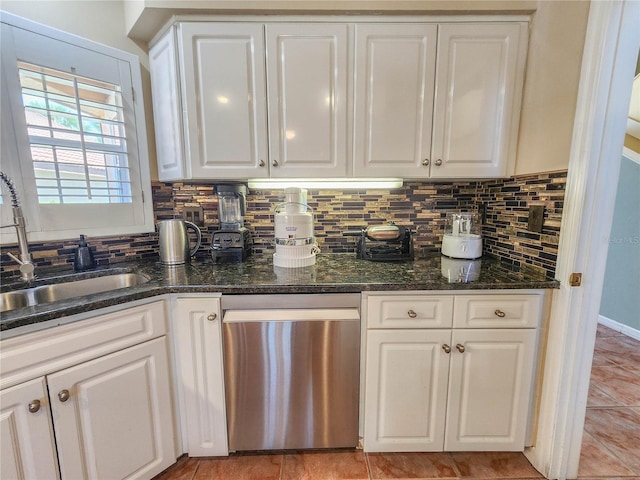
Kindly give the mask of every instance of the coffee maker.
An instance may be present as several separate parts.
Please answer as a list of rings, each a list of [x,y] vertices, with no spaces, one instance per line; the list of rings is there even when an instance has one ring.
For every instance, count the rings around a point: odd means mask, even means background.
[[[246,202],[247,186],[240,184],[215,185],[215,191],[218,197],[219,229],[213,232],[211,247],[211,255],[214,262],[231,261],[243,261],[251,252],[251,235],[249,231],[244,225],[244,218],[246,214]]]

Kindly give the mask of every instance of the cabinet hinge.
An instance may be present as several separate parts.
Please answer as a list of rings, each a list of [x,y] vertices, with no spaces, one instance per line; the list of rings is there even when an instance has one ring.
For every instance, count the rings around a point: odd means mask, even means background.
[[[572,273],[569,278],[569,282],[570,286],[574,287],[581,286],[582,274],[583,273]]]

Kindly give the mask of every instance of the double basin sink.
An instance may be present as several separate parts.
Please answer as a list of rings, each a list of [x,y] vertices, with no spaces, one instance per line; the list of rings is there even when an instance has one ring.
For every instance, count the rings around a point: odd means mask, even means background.
[[[0,293],[0,312],[8,311],[29,306],[44,304],[77,297],[110,291],[142,284],[148,282],[149,278],[144,275],[132,273],[118,273],[103,276],[59,283],[55,283],[19,290],[4,292]]]

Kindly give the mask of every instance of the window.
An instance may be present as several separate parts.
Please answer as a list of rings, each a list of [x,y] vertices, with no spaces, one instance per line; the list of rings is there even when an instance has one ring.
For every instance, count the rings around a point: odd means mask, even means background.
[[[107,47],[12,16],[2,13],[2,147],[1,169],[13,179],[21,198],[30,241],[42,241],[77,237],[81,233],[95,236],[139,233],[154,230],[145,129],[142,105],[134,100],[134,91],[141,91],[139,61],[136,56]],[[2,229],[3,243],[10,242],[11,229]],[[3,190],[3,209],[7,210],[7,191]],[[10,215],[3,211],[3,226]]]

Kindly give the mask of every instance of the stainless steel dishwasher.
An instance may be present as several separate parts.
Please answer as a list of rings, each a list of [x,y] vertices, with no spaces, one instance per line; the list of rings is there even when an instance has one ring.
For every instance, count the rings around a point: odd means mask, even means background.
[[[358,443],[358,417],[360,321],[359,310],[360,294],[290,294],[284,295],[242,295],[222,296],[225,390],[230,451],[253,450],[356,447]]]

